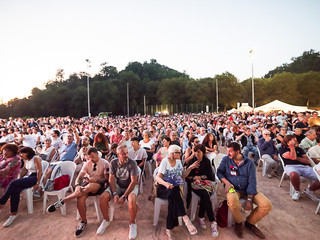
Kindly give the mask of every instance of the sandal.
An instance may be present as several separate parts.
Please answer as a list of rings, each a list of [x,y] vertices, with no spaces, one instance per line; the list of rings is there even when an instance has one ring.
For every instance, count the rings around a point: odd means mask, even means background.
[[[169,240],[174,240],[174,238],[172,230],[166,229],[166,234],[169,238]]]
[[[197,230],[190,220],[189,218],[186,222],[185,220],[185,224],[190,234],[190,235],[194,235],[197,234],[198,231]]]

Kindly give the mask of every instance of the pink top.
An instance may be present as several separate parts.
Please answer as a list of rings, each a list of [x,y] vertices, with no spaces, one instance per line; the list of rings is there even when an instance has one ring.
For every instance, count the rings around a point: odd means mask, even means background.
[[[109,168],[109,164],[105,159],[101,159],[96,163],[96,167],[94,168],[94,163],[91,161],[85,162],[80,172],[81,173],[85,173],[89,179],[93,180],[97,180],[103,178],[104,178],[106,169]],[[95,171],[93,170],[95,169]]]
[[[5,189],[9,184],[12,180],[16,179],[20,171],[21,161],[20,157],[19,156],[15,156],[11,158],[6,159],[2,156],[4,155],[0,155],[0,187],[4,188]]]

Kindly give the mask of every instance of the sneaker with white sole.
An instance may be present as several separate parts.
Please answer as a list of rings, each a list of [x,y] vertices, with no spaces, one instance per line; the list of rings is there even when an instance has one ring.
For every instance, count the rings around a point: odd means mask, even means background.
[[[199,218],[198,221],[201,229],[205,230],[207,227],[205,221],[205,219],[203,218]]]
[[[49,213],[55,212],[57,209],[58,208],[62,206],[63,204],[64,206],[64,203],[62,199],[59,200],[53,204],[48,207],[46,211]]]
[[[98,228],[96,233],[99,235],[101,235],[105,232],[106,228],[110,225],[110,221],[106,221],[104,218],[102,222],[99,227],[100,228]]]
[[[315,193],[308,188],[304,190],[303,193],[305,195],[311,199],[311,200],[316,201],[320,201],[320,200],[315,194]]]
[[[130,224],[129,227],[129,240],[132,240],[136,238],[137,236],[137,225],[135,224]]]
[[[211,229],[212,235],[213,237],[217,237],[219,234],[217,227],[217,224],[214,220],[211,224]]]
[[[301,192],[299,191],[294,190],[294,192],[292,196],[292,200],[297,201],[300,199]]]
[[[5,222],[3,225],[3,227],[7,227],[11,225],[17,217],[17,215],[13,215],[9,216],[9,217]]]
[[[80,237],[84,230],[87,224],[87,222],[84,222],[82,221],[78,224],[77,229],[75,233],[75,237]]]

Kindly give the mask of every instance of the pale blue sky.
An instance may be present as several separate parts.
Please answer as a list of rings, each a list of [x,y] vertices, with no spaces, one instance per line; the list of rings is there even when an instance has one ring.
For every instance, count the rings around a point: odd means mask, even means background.
[[[241,81],[251,77],[251,62],[248,51],[255,48],[254,75],[258,77],[264,76],[267,72],[284,63],[289,63],[291,58],[301,55],[303,51],[313,49],[320,52],[320,35],[319,31],[320,15],[320,1],[274,0],[265,1],[233,0],[218,1],[212,0],[121,0],[114,1],[106,0],[58,0],[52,1],[38,0],[0,0],[0,29],[1,33],[0,44],[0,96],[4,102],[11,98],[28,96],[33,86],[43,87],[43,83],[54,78],[57,68],[63,68],[68,76],[74,72],[86,71],[86,57],[92,61],[91,75],[97,73],[101,63],[105,61],[114,66],[121,72],[130,61],[148,62],[152,57],[160,63],[180,71],[185,71],[193,78],[213,77],[226,71],[231,72]]]

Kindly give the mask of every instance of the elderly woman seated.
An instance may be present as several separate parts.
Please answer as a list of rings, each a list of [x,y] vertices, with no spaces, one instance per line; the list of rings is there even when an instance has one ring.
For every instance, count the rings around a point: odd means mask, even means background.
[[[198,166],[198,162],[194,163],[187,168],[187,170],[183,170],[182,164],[180,160],[181,154],[181,147],[174,145],[170,145],[168,152],[168,156],[162,160],[159,167],[159,171],[156,177],[156,180],[159,184],[158,193],[158,197],[164,199],[168,199],[169,202],[168,207],[168,213],[166,225],[166,233],[170,240],[173,239],[172,229],[178,225],[178,217],[182,217],[183,220],[190,234],[193,235],[197,233],[197,230],[191,222],[189,218],[186,214],[183,201],[181,195],[181,190],[180,186],[182,186],[184,182],[183,179],[189,174],[191,170]]]

